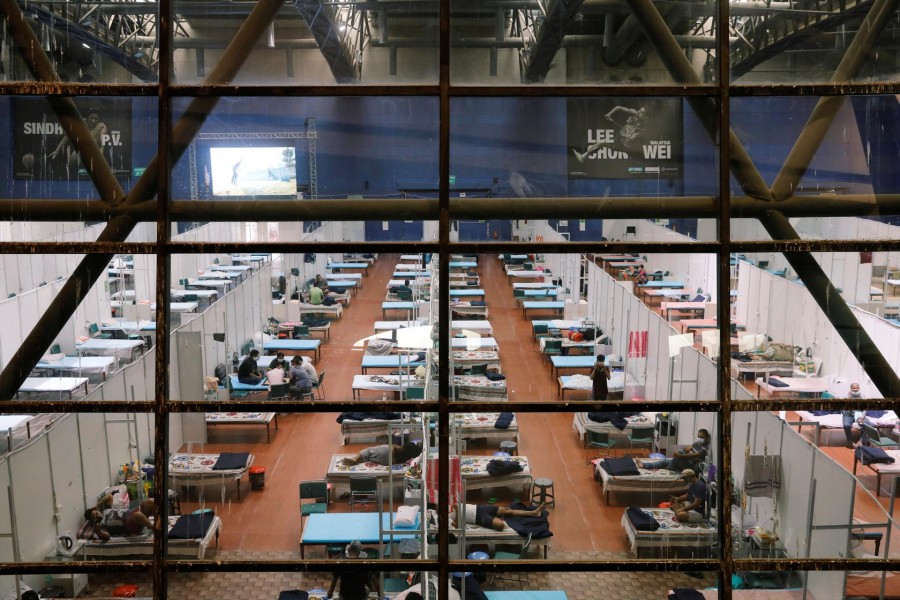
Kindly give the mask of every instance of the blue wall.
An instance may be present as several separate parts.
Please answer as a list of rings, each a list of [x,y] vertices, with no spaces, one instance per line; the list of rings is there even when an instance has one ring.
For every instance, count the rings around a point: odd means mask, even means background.
[[[451,103],[451,139],[450,174],[455,177],[452,190],[472,190],[469,195],[522,196],[714,195],[718,192],[715,148],[686,103],[684,109],[684,178],[676,180],[567,179],[566,98],[452,98]],[[435,98],[403,97],[352,98],[254,98],[222,99],[203,127],[203,133],[303,132],[305,118],[315,117],[317,128],[318,191],[321,198],[354,195],[397,197],[402,189],[430,190],[433,197],[438,186],[438,104]],[[815,167],[820,158],[837,165],[836,157],[864,150],[836,143],[821,147],[802,185],[835,181],[872,183],[880,194],[900,192],[900,141],[900,113],[895,96],[852,99],[862,138],[869,148],[871,174],[845,173]],[[732,99],[733,127],[765,179],[771,183],[814,105],[817,98],[768,98],[746,97]],[[97,196],[88,180],[61,182],[13,180],[9,168],[0,171],[0,180],[7,197],[85,198]],[[145,166],[156,153],[156,99],[136,97],[134,104],[133,166]],[[422,227],[394,221],[386,233],[378,222],[366,230],[371,239],[411,239]],[[173,170],[171,195],[174,199],[190,197],[188,163],[186,155]],[[308,184],[306,140],[297,140],[298,184]],[[0,152],[10,166],[12,159],[12,130],[0,143]],[[592,220],[583,235],[597,240],[602,222]],[[11,118],[11,99],[0,97],[0,109]],[[180,99],[173,110],[176,121],[190,99]],[[690,220],[679,222],[679,231],[691,231]],[[576,240],[578,221],[570,221],[569,231]],[[200,145],[200,169],[209,156]],[[126,191],[133,181],[124,181]],[[496,231],[506,235],[498,223]]]

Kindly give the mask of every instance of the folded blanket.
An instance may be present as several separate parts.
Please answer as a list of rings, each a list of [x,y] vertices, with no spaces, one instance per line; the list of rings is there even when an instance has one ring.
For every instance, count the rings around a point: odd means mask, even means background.
[[[641,413],[627,412],[588,412],[587,415],[588,419],[595,422],[602,423],[608,422],[621,431],[627,427],[627,417]]]
[[[876,463],[890,464],[896,461],[881,448],[869,446],[858,446],[854,452],[856,460],[865,465]]]
[[[289,590],[285,591],[282,591],[279,593],[278,600],[308,600],[309,596],[308,592],[300,590]]]
[[[623,457],[621,458],[606,458],[600,462],[600,466],[611,475],[616,476],[641,475],[632,457]]]
[[[629,520],[634,526],[637,531],[655,531],[660,528],[660,524],[655,520],[651,514],[645,512],[637,507],[631,506],[626,509],[626,514]]]
[[[489,474],[494,476],[510,474],[524,471],[524,469],[518,461],[510,460],[497,460],[495,459],[488,462],[486,469]]]
[[[394,526],[397,528],[415,528],[418,522],[420,507],[416,505],[414,506],[399,506],[394,521]]]
[[[512,422],[514,418],[514,413],[510,412],[501,412],[495,422],[494,427],[500,429],[508,429]]]
[[[201,513],[181,515],[168,533],[168,539],[198,539],[205,536],[215,517],[215,512],[208,510]]]
[[[470,305],[474,307],[481,307],[486,306],[485,302],[483,301],[472,301],[471,300]]]
[[[768,379],[768,384],[774,387],[789,387],[790,384],[782,381],[773,377],[772,377]]]
[[[885,415],[888,412],[885,410],[868,410],[865,412],[865,416],[873,418],[879,418]]]
[[[841,411],[837,411],[817,410],[811,410],[810,413],[815,416],[823,416],[833,414],[840,414]]]
[[[218,461],[210,468],[213,470],[231,470],[245,468],[248,462],[250,454],[247,452],[224,452],[219,455]]]

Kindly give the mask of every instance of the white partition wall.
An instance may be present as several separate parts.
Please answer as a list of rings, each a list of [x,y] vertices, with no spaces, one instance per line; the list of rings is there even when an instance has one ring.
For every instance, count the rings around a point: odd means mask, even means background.
[[[735,413],[732,423],[732,468],[736,489],[742,489],[745,475],[745,454],[781,456],[781,488],[775,499],[764,497],[746,499],[746,509],[742,515],[751,517],[757,527],[776,532],[788,556],[797,558],[818,557],[838,558],[846,555],[848,530],[842,527],[851,524],[855,483],[853,476],[773,414],[768,412]]]
[[[823,362],[819,375],[829,377],[829,385],[837,384],[835,391],[840,392],[841,381],[858,381],[862,384],[864,396],[877,397],[881,394],[872,386],[860,365],[805,287],[757,268],[741,261],[738,273],[738,294],[735,308],[736,320],[746,325],[746,332],[770,335],[773,342],[790,344],[804,349],[809,348],[812,355]],[[898,356],[900,345],[900,330],[888,326],[886,322],[863,311],[854,309],[864,328],[873,336],[879,348],[893,365],[900,363],[890,358]],[[806,315],[802,320],[795,317],[799,314]]]

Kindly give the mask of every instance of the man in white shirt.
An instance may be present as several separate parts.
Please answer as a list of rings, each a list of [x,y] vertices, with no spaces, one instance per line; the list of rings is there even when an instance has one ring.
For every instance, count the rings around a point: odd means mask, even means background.
[[[283,369],[279,367],[273,367],[267,371],[266,375],[270,388],[274,385],[279,385],[285,383],[285,374]]]
[[[318,383],[318,375],[315,368],[312,363],[310,358],[304,355],[301,362],[300,367],[306,373],[309,378],[311,383],[314,385]]]

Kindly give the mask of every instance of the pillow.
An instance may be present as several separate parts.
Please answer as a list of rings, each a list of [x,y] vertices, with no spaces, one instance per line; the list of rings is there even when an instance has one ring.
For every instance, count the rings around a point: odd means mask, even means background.
[[[417,505],[411,506],[407,506],[399,506],[394,521],[394,527],[400,529],[410,528],[411,529],[417,527],[419,519],[419,515],[420,507]]]

